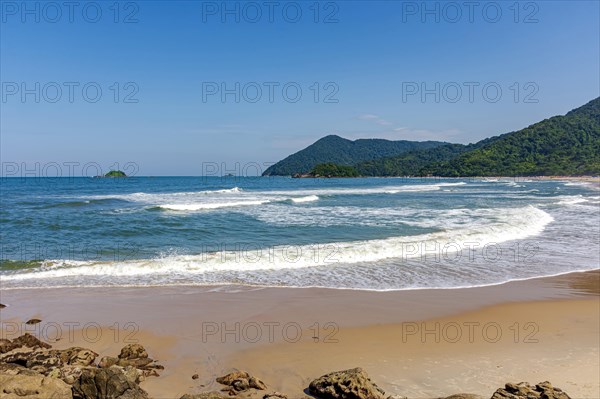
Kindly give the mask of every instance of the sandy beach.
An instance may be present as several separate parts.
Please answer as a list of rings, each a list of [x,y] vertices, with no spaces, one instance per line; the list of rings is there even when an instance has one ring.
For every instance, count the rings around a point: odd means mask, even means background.
[[[600,0],[544,1],[164,1],[0,1],[0,394],[0,399],[600,399],[600,18]]]
[[[126,343],[137,342],[143,344],[150,355],[165,367],[160,377],[150,377],[140,385],[156,398],[178,398],[183,394],[221,389],[214,378],[236,369],[245,370],[263,379],[271,389],[283,392],[292,397],[303,397],[310,380],[328,372],[360,366],[388,393],[415,398],[428,398],[468,392],[489,396],[506,382],[526,381],[533,383],[549,380],[575,398],[600,398],[599,356],[600,310],[600,273],[595,271],[521,281],[480,288],[378,292],[343,290],[233,287],[178,287],[9,290],[2,292],[0,302],[8,306],[1,310],[3,336],[10,339],[28,331],[59,348],[84,346],[104,355],[115,356]],[[43,321],[33,326],[23,323],[33,317]]]

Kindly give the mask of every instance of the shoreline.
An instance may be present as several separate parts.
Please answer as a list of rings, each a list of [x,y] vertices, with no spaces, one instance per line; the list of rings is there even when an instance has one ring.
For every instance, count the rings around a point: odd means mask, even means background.
[[[220,389],[213,379],[237,368],[246,370],[262,379],[272,388],[298,398],[310,380],[328,372],[362,366],[378,384],[391,394],[407,395],[412,398],[443,396],[469,390],[491,396],[490,387],[515,379],[536,383],[547,380],[564,389],[574,398],[598,396],[600,365],[590,356],[599,354],[600,270],[509,282],[499,285],[473,288],[408,290],[383,292],[308,288],[274,288],[246,289],[230,292],[214,287],[181,287],[12,290],[2,292],[0,302],[8,306],[0,311],[3,335],[8,334],[7,327],[43,332],[45,326],[57,325],[64,329],[61,340],[51,342],[58,349],[74,346],[88,347],[104,356],[117,354],[130,337],[145,346],[152,358],[158,359],[165,367],[160,377],[151,377],[141,384],[153,397],[178,397],[182,394]],[[398,338],[405,323],[462,323],[474,321],[481,324],[497,322],[506,338],[513,334],[511,327],[518,321],[522,334],[525,323],[537,323],[542,340],[536,345],[517,344],[508,339],[492,344],[484,341],[451,343],[427,342],[402,345]],[[84,337],[86,328],[100,331],[102,337],[94,343]],[[31,317],[43,320],[35,327],[22,324]],[[529,375],[526,368],[509,365],[523,364],[540,372]],[[73,337],[67,334],[66,325],[79,323],[73,330]],[[502,367],[487,367],[492,358]],[[253,338],[252,331],[260,332],[260,339]],[[199,374],[199,380],[191,380],[192,374]],[[292,333],[300,331],[297,342]],[[468,376],[478,374],[479,382]],[[328,338],[338,341],[324,342]]]
[[[255,291],[266,289],[280,289],[284,290],[291,289],[303,290],[303,289],[370,292],[377,293],[399,292],[433,290],[461,290],[477,288],[495,287],[513,283],[541,279],[545,279],[580,273],[600,272],[600,267],[595,269],[588,269],[574,270],[556,273],[551,275],[516,278],[494,283],[452,287],[416,287],[392,289],[381,289],[383,290],[364,288],[330,287],[318,286],[276,286],[252,284],[232,284],[228,283],[214,284],[191,284],[187,283],[179,284],[161,284],[139,285],[96,285],[33,287],[13,287],[3,288],[4,292],[14,291],[43,290],[55,290],[104,289],[108,290],[131,289],[142,289],[181,288],[190,289],[195,288],[203,290],[215,290],[231,288],[232,290],[222,292],[230,292],[234,293],[239,290]]]
[[[166,297],[172,299],[198,297],[214,297],[236,299],[250,299],[258,303],[269,303],[265,298],[284,299],[301,299],[307,302],[334,299],[350,299],[354,302],[359,302],[356,298],[379,301],[382,308],[404,297],[421,300],[421,312],[425,309],[436,309],[436,304],[443,303],[448,299],[462,299],[469,298],[474,300],[467,304],[463,302],[448,304],[442,307],[448,313],[470,310],[502,303],[557,299],[584,298],[590,296],[600,296],[600,269],[586,271],[567,272],[551,276],[535,277],[510,281],[497,284],[472,287],[407,289],[383,291],[338,288],[302,287],[262,287],[239,285],[211,285],[203,286],[189,285],[173,286],[91,287],[61,288],[51,287],[18,289],[14,288],[0,291],[0,302],[7,307],[0,311],[0,320],[8,320],[17,317],[32,317],[44,308],[44,313],[53,315],[53,311],[49,309],[50,303],[40,304],[40,300],[56,302],[63,302],[64,294],[68,290],[71,299],[87,300],[88,305],[96,304],[92,299],[101,298],[107,303],[116,302],[125,298],[141,300],[140,305]],[[80,303],[62,303],[63,310],[77,316]],[[89,309],[81,309],[81,313],[87,313]],[[152,298],[143,294],[153,293]],[[107,298],[106,294],[116,295]],[[444,316],[440,314],[429,317]],[[45,296],[40,298],[37,294]]]

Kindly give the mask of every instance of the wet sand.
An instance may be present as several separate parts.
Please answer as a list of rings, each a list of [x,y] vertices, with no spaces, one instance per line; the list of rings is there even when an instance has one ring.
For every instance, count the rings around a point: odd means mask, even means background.
[[[146,347],[150,356],[166,367],[159,377],[144,381],[141,386],[155,398],[177,398],[185,393],[220,389],[214,378],[234,369],[244,369],[264,380],[270,387],[288,394],[290,398],[305,396],[303,391],[312,379],[331,371],[360,366],[388,393],[417,398],[444,396],[460,392],[478,393],[487,396],[506,382],[528,381],[534,383],[548,380],[567,391],[574,398],[600,398],[600,273],[595,271],[506,283],[495,286],[461,289],[378,292],[345,290],[231,287],[171,287],[5,290],[0,293],[0,302],[9,306],[0,311],[3,337],[13,338],[27,330],[61,348],[78,345],[93,349],[102,356],[117,354],[126,343],[137,341]],[[43,320],[37,326],[24,326],[24,322],[33,317]],[[197,372],[199,380],[190,379]]]

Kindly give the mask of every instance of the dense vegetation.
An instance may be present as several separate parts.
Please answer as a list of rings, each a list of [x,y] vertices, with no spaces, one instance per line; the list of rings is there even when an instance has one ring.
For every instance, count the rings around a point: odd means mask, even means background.
[[[600,97],[562,116],[556,116],[537,123],[519,131],[508,133],[495,138],[489,142],[448,161],[440,160],[426,167],[426,173],[443,176],[484,176],[501,175],[505,176],[530,175],[600,175]]]
[[[357,174],[364,176],[422,176],[431,175],[456,177],[461,176],[517,176],[540,175],[600,175],[600,97],[562,116],[557,116],[547,119],[521,130],[486,139],[473,144],[465,145],[434,142],[416,143],[422,147],[409,149],[408,142],[393,142],[382,140],[359,140],[352,142],[336,136],[328,136],[303,150],[287,158],[274,166],[284,163],[286,174],[300,172],[305,174],[305,165],[295,167],[295,161],[309,158],[316,153],[308,150],[314,147],[319,149],[319,159],[326,158],[325,162],[355,166]],[[352,151],[342,151],[343,158],[334,143],[358,143],[362,141],[369,142],[378,141],[377,154],[386,153],[378,146],[393,143],[403,143],[404,150],[400,154],[377,156],[375,152],[352,158]],[[274,168],[273,172],[277,172],[281,169]]]
[[[316,165],[311,171],[310,175],[314,177],[359,177],[359,173],[356,168],[352,166],[338,165],[334,163],[325,163]]]
[[[433,162],[450,160],[462,153],[467,151],[469,146],[458,144],[448,144],[433,149],[413,151],[394,157],[388,157],[357,163],[356,168],[360,174],[366,176],[402,176],[421,175],[426,174],[424,171],[428,165]]]
[[[103,176],[105,177],[127,177],[125,173],[119,170],[112,170],[110,171]]]
[[[317,165],[323,163],[334,163],[340,165],[353,165],[359,162],[385,157],[395,156],[410,151],[432,148],[448,143],[429,141],[424,142],[406,141],[392,141],[380,139],[361,139],[353,141],[345,139],[335,135],[330,135],[322,138],[306,148],[269,167],[262,175],[268,176],[273,175],[292,175],[296,173],[308,173]]]

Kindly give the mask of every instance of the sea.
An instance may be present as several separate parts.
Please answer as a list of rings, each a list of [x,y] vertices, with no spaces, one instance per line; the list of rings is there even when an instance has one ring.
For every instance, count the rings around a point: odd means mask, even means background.
[[[597,184],[582,181],[540,180],[529,178],[465,179],[407,178],[296,179],[284,177],[211,177],[52,178],[2,178],[0,190],[0,286],[2,290],[68,287],[205,286],[224,290],[242,287],[310,287],[382,291],[436,288],[443,289],[495,285],[505,282],[600,268],[600,190]]]

